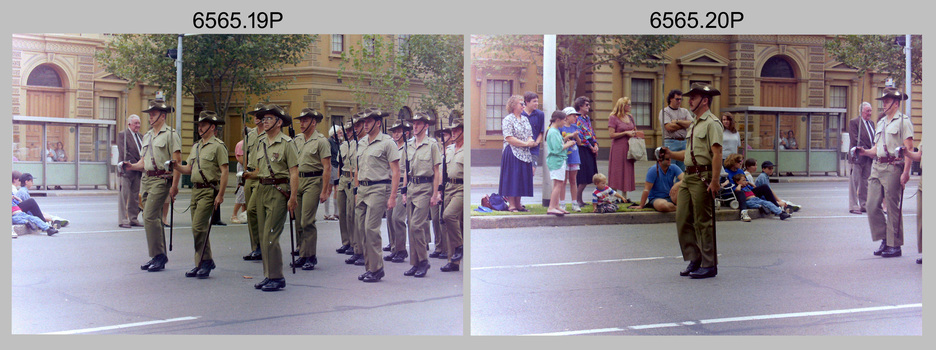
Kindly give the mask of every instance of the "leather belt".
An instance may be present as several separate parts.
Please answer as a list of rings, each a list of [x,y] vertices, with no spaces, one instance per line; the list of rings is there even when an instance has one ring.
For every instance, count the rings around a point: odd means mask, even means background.
[[[312,172],[299,172],[299,174],[298,174],[300,178],[305,178],[322,176],[323,175],[323,171],[314,171]]]
[[[272,185],[288,183],[290,179],[284,178],[260,178],[259,180],[261,184],[266,185]]]
[[[463,179],[459,178],[451,178],[453,179],[449,179],[448,183],[452,184],[459,185],[463,184]]]
[[[340,174],[340,176],[349,177],[351,177],[351,172],[349,171],[341,171]]]
[[[368,181],[359,181],[359,185],[362,186],[368,186],[380,184],[390,184],[393,182],[389,179],[384,179],[386,180]]]
[[[428,183],[432,183],[435,177],[431,176],[412,176],[410,177],[409,178],[409,183],[416,184]]]
[[[194,187],[197,189],[213,188],[219,184],[219,181],[210,181],[212,182],[207,182],[201,183],[197,182],[193,183]]]
[[[878,163],[892,164],[903,165],[904,161],[904,157],[881,157],[877,158]]]
[[[145,172],[147,176],[154,177],[164,177],[171,176],[172,172],[167,171],[163,170],[150,170],[152,171],[147,171]]]
[[[687,173],[696,174],[707,171],[711,171],[712,168],[711,165],[699,165],[695,166],[688,166],[686,167],[686,171]]]

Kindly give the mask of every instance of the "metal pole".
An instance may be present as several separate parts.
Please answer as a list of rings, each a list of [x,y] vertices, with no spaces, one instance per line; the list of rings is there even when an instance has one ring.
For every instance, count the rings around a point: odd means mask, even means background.
[[[178,39],[177,53],[176,66],[176,114],[176,131],[181,130],[181,118],[178,118],[179,113],[181,113],[182,107],[182,80],[183,46],[183,38],[186,34],[179,34]]]
[[[543,100],[542,109],[544,113],[543,128],[542,133],[545,141],[545,134],[548,130],[550,117],[553,111],[557,110],[556,91],[556,47],[557,49],[556,35],[544,35],[543,80]],[[549,171],[545,161],[542,161],[542,170],[541,174],[542,180],[541,196],[542,200],[542,204],[545,208],[550,205],[551,189],[551,185],[552,181],[549,176]],[[540,159],[545,159],[541,153]]]
[[[911,93],[912,87],[911,79],[912,75],[911,64],[911,37],[908,33],[905,37],[906,42],[904,47],[905,55],[905,62],[906,66],[905,73],[905,89],[908,99],[906,102],[906,115],[910,117],[912,108],[911,105],[912,97]]]

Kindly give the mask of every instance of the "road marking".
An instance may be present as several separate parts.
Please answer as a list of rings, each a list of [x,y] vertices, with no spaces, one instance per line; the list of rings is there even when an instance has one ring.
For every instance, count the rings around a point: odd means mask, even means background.
[[[857,215],[853,214],[849,216],[792,216],[791,219],[825,219],[846,218],[858,218],[862,219],[867,220],[867,215]],[[903,217],[916,217],[918,214],[904,214]]]
[[[137,228],[132,228],[128,229],[124,228],[116,230],[106,230],[84,231],[63,231],[63,233],[76,234],[99,233],[125,232],[144,231],[144,227]],[[190,229],[192,226],[174,226],[174,229]],[[168,227],[164,228],[168,231]]]
[[[702,320],[664,323],[642,325],[628,326],[621,328],[616,327],[587,330],[569,331],[545,333],[533,334],[528,334],[534,336],[550,336],[577,335],[618,332],[629,330],[637,330],[678,327],[683,326],[690,326],[698,324],[712,324],[766,320],[790,318],[810,317],[884,311],[888,311],[912,308],[922,308],[922,303],[910,304],[847,309],[790,313],[772,314],[722,318]]]
[[[77,334],[94,332],[137,327],[158,324],[191,320],[198,319],[200,316],[189,316],[187,317],[183,317],[170,319],[149,321],[117,325],[100,327],[63,331],[46,333],[43,334]]]
[[[521,265],[492,266],[484,267],[471,267],[472,271],[482,270],[503,269],[521,268],[540,267],[566,266],[583,265],[587,264],[604,263],[628,262],[641,261],[646,261],[666,259],[677,258],[682,258],[682,256],[671,256],[667,257],[652,257],[638,258],[616,259],[607,260],[587,261],[556,263],[533,264]]]

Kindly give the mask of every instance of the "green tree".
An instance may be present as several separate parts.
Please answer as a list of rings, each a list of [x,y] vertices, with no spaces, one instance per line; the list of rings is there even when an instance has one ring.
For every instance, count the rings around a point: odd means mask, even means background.
[[[826,40],[825,47],[832,58],[856,69],[859,77],[863,79],[867,72],[881,73],[893,78],[896,86],[901,86],[905,77],[906,63],[903,47],[896,44],[897,35],[841,35]],[[911,35],[911,78],[913,83],[922,83],[922,37],[918,35]]]
[[[271,79],[270,76],[286,65],[294,65],[300,63],[318,35],[195,35],[183,37],[183,61],[182,78],[183,92],[195,97],[197,103],[223,116],[228,113],[234,95],[241,92],[248,96],[263,96],[285,88],[293,79]],[[178,48],[178,34],[120,34],[114,36],[105,49],[97,53],[98,60],[103,63],[105,70],[127,81],[130,87],[140,83],[151,84],[163,90],[168,97],[175,95],[176,71],[174,61],[166,56],[167,50]],[[204,101],[199,96],[206,96]]]
[[[350,90],[354,101],[361,107],[377,107],[393,115],[405,105],[409,96],[409,89],[411,73],[404,62],[403,56],[397,54],[395,45],[392,39],[384,35],[367,34],[362,36],[361,41],[349,47],[348,51],[342,54],[338,75],[339,79],[343,80]]]
[[[401,50],[405,55],[405,61],[412,78],[421,80],[429,92],[423,95],[420,104],[423,110],[434,110],[438,112],[464,112],[464,40],[462,35],[411,35],[404,41]]]

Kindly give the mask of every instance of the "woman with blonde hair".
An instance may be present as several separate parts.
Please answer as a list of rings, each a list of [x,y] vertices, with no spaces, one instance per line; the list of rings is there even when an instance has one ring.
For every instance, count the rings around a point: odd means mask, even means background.
[[[502,132],[504,137],[499,186],[498,193],[507,200],[510,212],[529,211],[520,204],[520,197],[533,197],[533,159],[529,149],[537,145],[532,136],[532,129],[529,120],[520,114],[524,109],[523,97],[519,95],[513,95],[507,101],[507,114],[502,121]]]
[[[740,135],[736,128],[735,122],[733,116],[730,112],[723,112],[721,119],[724,128],[723,135],[723,153],[722,151],[723,161],[733,154],[738,154],[738,150],[740,146]]]
[[[632,137],[643,137],[644,133],[636,129],[636,123],[631,113],[631,101],[629,97],[622,97],[617,100],[609,118],[609,132],[612,142],[609,159],[609,167],[608,174],[609,186],[622,191],[625,198],[627,192],[636,190],[635,173],[635,161],[627,158],[629,150],[629,139]],[[627,203],[632,202],[627,198]]]

